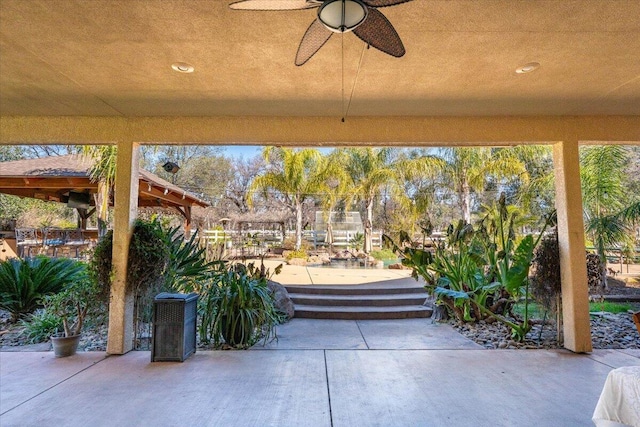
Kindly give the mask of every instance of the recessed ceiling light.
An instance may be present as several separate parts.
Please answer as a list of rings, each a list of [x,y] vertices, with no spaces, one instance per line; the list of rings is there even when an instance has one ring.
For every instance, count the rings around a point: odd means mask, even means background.
[[[519,67],[516,69],[516,73],[521,74],[531,73],[540,67],[540,64],[536,62],[531,62]]]
[[[185,73],[193,73],[195,68],[191,65],[187,63],[183,62],[177,62],[171,65],[172,69],[178,72]]]

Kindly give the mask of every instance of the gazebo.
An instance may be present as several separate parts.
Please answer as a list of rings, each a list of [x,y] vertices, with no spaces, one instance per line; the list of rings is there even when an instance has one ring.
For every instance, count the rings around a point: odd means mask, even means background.
[[[93,195],[97,193],[101,184],[89,176],[92,161],[79,155],[66,155],[4,162],[0,163],[0,193],[49,201],[65,203],[76,208],[81,219],[80,228],[86,229],[86,221],[95,211],[95,199]],[[138,207],[155,207],[175,209],[185,218],[185,232],[190,233],[192,206],[208,207],[209,203],[191,194],[177,186],[144,169],[139,169],[138,178]],[[109,199],[109,204],[113,207],[113,200]]]

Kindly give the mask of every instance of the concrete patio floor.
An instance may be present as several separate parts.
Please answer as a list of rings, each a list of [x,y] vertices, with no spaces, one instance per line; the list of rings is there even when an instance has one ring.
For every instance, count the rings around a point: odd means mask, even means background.
[[[640,350],[598,350],[586,356],[562,350],[483,350],[445,325],[432,324],[429,319],[366,321],[327,321],[295,319],[278,330],[279,340],[247,351],[200,351],[182,363],[164,362],[150,363],[150,352],[131,352],[122,356],[108,356],[100,352],[81,353],[70,358],[55,359],[51,352],[0,352],[0,426],[12,426],[436,426],[588,426],[608,371],[619,366],[640,365]]]

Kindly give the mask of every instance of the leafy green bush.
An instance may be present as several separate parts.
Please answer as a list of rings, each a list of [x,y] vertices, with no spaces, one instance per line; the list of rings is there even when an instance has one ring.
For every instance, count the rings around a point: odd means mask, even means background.
[[[38,343],[48,341],[51,336],[54,336],[63,331],[63,323],[60,317],[44,309],[37,309],[34,313],[30,314],[26,318],[21,320],[21,323],[24,328],[24,332],[30,343]]]
[[[380,250],[377,250],[371,251],[370,255],[377,260],[383,261],[388,260],[393,260],[397,259],[397,256],[392,250],[388,249],[384,249]]]
[[[63,258],[36,257],[32,258],[19,259],[13,258],[0,263],[0,307],[10,312],[14,323],[21,317],[33,312],[40,306],[43,297],[59,292],[82,276],[86,274],[86,265],[80,262]]]
[[[112,278],[112,261],[113,239],[113,231],[109,230],[98,242],[94,249],[93,254],[89,263],[89,271],[96,281],[100,290],[99,299],[105,303],[109,301]]]
[[[164,281],[164,277],[170,256],[167,237],[160,224],[157,220],[147,221],[139,219],[135,222],[133,232],[129,248],[129,256],[127,270],[127,286],[134,291],[138,295],[143,295],[147,292],[161,287]]]

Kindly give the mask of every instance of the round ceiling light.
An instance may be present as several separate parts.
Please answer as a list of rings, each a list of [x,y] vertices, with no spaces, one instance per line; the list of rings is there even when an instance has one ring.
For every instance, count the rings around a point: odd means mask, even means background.
[[[341,33],[351,31],[360,25],[366,19],[368,12],[366,5],[360,0],[326,0],[320,7],[318,11],[318,18],[330,31]]]
[[[541,66],[538,62],[531,62],[519,67],[516,69],[516,73],[521,74],[525,74],[530,73],[536,70]]]
[[[177,62],[171,65],[172,69],[178,72],[183,73],[193,73],[195,69],[193,66],[187,63],[183,62]]]

